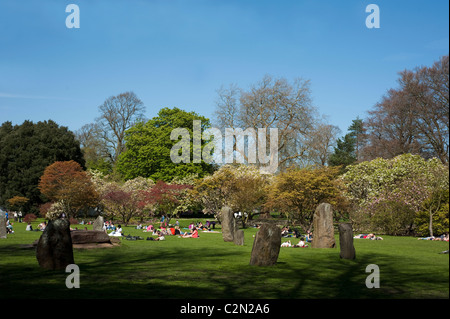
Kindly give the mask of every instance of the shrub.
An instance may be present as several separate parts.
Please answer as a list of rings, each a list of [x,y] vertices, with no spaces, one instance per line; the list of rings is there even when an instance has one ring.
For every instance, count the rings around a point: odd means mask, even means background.
[[[30,213],[28,215],[27,213],[23,219],[24,222],[27,223],[35,221],[37,218],[38,217],[34,214]]]

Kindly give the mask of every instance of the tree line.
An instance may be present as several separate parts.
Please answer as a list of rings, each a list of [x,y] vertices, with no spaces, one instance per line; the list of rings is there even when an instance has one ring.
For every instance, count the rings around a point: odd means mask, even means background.
[[[93,179],[92,175],[81,178],[82,171],[97,176],[93,189],[86,189],[85,199],[92,195],[96,202],[84,201],[100,209],[99,203],[111,211],[119,209],[118,199],[133,205],[136,209],[122,207],[122,216],[179,211],[185,209],[216,211],[225,201],[236,210],[246,211],[248,215],[275,210],[298,222],[307,228],[313,206],[325,200],[333,202],[341,213],[356,211],[368,203],[353,201],[354,195],[345,191],[346,184],[340,179],[359,165],[380,159],[391,160],[405,154],[417,155],[426,162],[435,158],[448,170],[448,56],[444,56],[431,66],[399,72],[399,88],[389,90],[373,108],[365,119],[355,118],[346,135],[339,137],[341,131],[319,114],[312,101],[309,81],[297,78],[292,83],[285,79],[267,76],[247,89],[232,85],[218,89],[213,121],[201,115],[178,108],[162,108],[154,118],[146,120],[144,103],[131,91],[107,98],[99,108],[99,117],[74,133],[52,121],[33,123],[29,121],[13,126],[11,122],[5,122],[0,127],[0,206],[19,207],[31,212],[37,212],[43,203],[59,203],[61,208],[74,213],[84,207],[68,199],[78,196],[71,189],[81,189],[88,183],[83,178]],[[270,178],[233,166],[204,163],[171,163],[170,150],[176,142],[169,137],[174,128],[186,128],[192,133],[194,120],[201,120],[203,131],[212,126],[220,128],[267,128],[278,128],[279,136],[278,152],[280,159],[279,172]],[[42,179],[46,171],[54,162],[77,162],[76,175],[57,197],[45,191]],[[295,188],[313,181],[322,192],[319,196]],[[133,202],[129,189],[123,185],[137,182],[140,196]],[[108,193],[98,188],[99,176],[109,181]],[[437,194],[431,192],[424,192],[428,200]],[[411,209],[416,216],[425,207]],[[430,188],[426,183],[415,187]],[[264,189],[269,180],[271,189]],[[296,181],[295,176],[304,181]],[[374,198],[380,200],[378,193]]]

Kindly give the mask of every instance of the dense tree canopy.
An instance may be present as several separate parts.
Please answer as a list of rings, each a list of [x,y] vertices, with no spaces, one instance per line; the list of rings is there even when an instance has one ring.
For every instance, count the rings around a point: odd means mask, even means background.
[[[14,125],[10,122],[3,123],[0,127],[0,205],[4,205],[5,201],[15,196],[22,196],[28,198],[30,201],[26,203],[24,209],[27,213],[31,208],[35,214],[38,210],[38,205],[43,202],[39,189],[37,187],[39,180],[46,167],[56,161],[64,161],[73,160],[79,163],[83,168],[85,163],[80,148],[79,142],[75,139],[74,134],[65,127],[57,125],[54,121],[47,121],[35,123],[27,121],[20,125]]]
[[[193,112],[187,112],[177,108],[162,108],[157,116],[145,123],[138,123],[126,132],[126,151],[121,155],[117,166],[118,170],[125,179],[132,179],[139,176],[151,178],[155,181],[162,180],[170,183],[175,177],[184,177],[189,175],[196,174],[200,177],[212,172],[213,166],[203,161],[200,163],[193,163],[191,157],[193,146],[193,120],[200,120],[202,131],[208,128],[210,124],[208,119]],[[190,136],[190,154],[187,154],[189,159],[191,159],[189,163],[174,163],[171,159],[171,150],[174,145],[177,144],[177,140],[172,140],[171,135],[172,131],[178,128],[188,129]]]
[[[344,210],[346,202],[342,194],[340,185],[337,180],[338,172],[337,168],[320,167],[318,168],[311,167],[302,169],[292,169],[275,176],[273,183],[268,192],[268,196],[266,208],[280,212],[293,222],[299,224],[305,231],[310,229],[312,224],[314,211],[320,203],[327,202],[334,206],[337,211]]]
[[[354,224],[366,224],[372,228],[392,234],[405,234],[412,233],[415,227],[414,221],[418,213],[427,210],[430,218],[445,205],[446,196],[442,196],[437,205],[425,204],[430,201],[435,201],[436,196],[449,191],[449,177],[448,167],[444,165],[436,158],[426,160],[417,155],[404,154],[391,159],[384,159],[380,158],[349,166],[347,172],[340,177],[346,186],[346,196],[355,206],[352,217]],[[429,228],[432,234],[432,227]]]
[[[211,175],[201,179],[197,180],[191,193],[193,200],[200,203],[205,213],[211,213],[216,214],[220,212],[223,206],[229,206],[236,212],[246,213],[250,220],[255,213],[259,213],[262,209],[266,200],[267,190],[272,178],[271,174],[262,174],[256,166],[236,165],[225,165]]]
[[[99,206],[99,196],[95,189],[90,177],[76,161],[58,161],[48,166],[41,177],[38,187],[42,194],[49,200],[53,202],[59,202],[65,210],[66,215],[75,217],[78,212],[82,211],[86,212],[90,208]]]

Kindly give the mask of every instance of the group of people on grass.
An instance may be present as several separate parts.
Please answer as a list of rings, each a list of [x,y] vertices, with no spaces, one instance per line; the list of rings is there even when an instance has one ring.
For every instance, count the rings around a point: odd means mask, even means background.
[[[307,248],[308,246],[309,245],[305,242],[305,238],[302,237],[298,243],[298,244],[293,245],[290,240],[282,243],[281,246],[282,247],[302,248]]]
[[[45,221],[38,224],[37,229],[33,229],[31,222],[28,222],[25,230],[28,231],[44,231],[47,225],[47,222]]]
[[[281,244],[281,247],[305,248],[308,247],[308,243],[311,243],[313,239],[313,235],[311,231],[309,230],[307,231],[305,235],[302,235],[298,229],[292,229],[288,226],[284,226],[281,230],[281,236],[284,238],[289,238],[293,237],[298,238],[300,239],[298,243],[296,244],[292,244],[291,240],[286,241]]]
[[[368,234],[360,234],[353,237],[353,238],[358,239],[362,239],[379,240],[383,240],[383,238],[379,236],[377,236],[372,233]]]
[[[156,228],[152,223],[147,226],[143,226],[142,224],[138,224],[135,228],[145,232],[150,233],[157,238],[147,237],[147,240],[153,240],[160,241],[165,240],[165,236],[177,236],[180,238],[199,238],[199,231],[209,231],[209,229],[200,222],[196,224],[192,223],[189,226],[188,230],[184,231],[181,229],[178,220],[175,225],[160,226],[160,228]],[[111,222],[106,221],[104,224],[103,228],[106,232],[111,229],[109,236],[121,237],[124,236],[123,231],[121,225],[116,226]]]

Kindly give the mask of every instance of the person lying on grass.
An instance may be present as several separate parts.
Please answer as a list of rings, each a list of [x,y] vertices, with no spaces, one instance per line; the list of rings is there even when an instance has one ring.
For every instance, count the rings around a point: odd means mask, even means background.
[[[161,241],[166,239],[165,238],[163,234],[159,231],[157,231],[156,234],[158,237],[156,238],[151,237],[147,237],[147,240],[157,241]]]
[[[356,239],[364,239],[379,240],[383,240],[383,238],[378,236],[375,236],[375,235],[371,233],[372,234],[360,234],[356,236],[352,237]]]
[[[199,236],[198,231],[195,226],[194,228],[193,228],[191,233],[186,233],[180,237],[185,238],[198,238]]]

